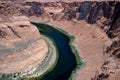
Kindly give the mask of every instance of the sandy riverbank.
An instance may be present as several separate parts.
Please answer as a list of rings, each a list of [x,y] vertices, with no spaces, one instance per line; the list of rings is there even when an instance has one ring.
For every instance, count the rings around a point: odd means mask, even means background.
[[[55,25],[71,34],[71,35],[75,36],[75,45],[77,46],[77,50],[78,49],[80,54],[78,55],[82,56],[85,63],[85,67],[81,70],[79,70],[77,76],[76,75],[76,80],[81,80],[79,79],[87,80],[91,80],[91,77],[94,76],[97,71],[99,71],[100,67],[101,64],[102,66],[104,59],[103,61],[104,57],[103,59],[104,55],[103,57],[104,50],[107,46],[111,44],[111,42],[105,33],[103,32],[102,31],[99,27],[96,26],[98,25],[90,25],[84,22],[85,21],[78,22],[80,23],[67,22],[63,21],[65,22],[60,21],[62,22],[53,22],[51,21],[50,23]]]
[[[41,36],[47,44],[48,48],[48,52],[46,57],[45,58],[42,62],[36,69],[32,74],[28,74],[26,77],[27,77],[31,80],[31,79],[34,80],[35,77],[39,77],[40,80],[40,76],[41,77],[45,74],[52,70],[55,66],[57,62],[58,57],[57,52],[57,50],[54,43],[53,42],[53,41],[46,36],[45,35],[41,35]],[[33,78],[30,78],[31,77]]]
[[[76,59],[76,67],[72,72],[71,77],[70,75],[69,80],[72,80],[77,77],[75,77],[77,72],[77,71],[83,68],[84,66],[84,62],[82,58],[79,54],[79,52],[77,48],[76,49],[76,45],[74,41],[75,41],[75,37],[72,35],[71,35],[67,32],[62,29],[55,26],[49,23],[41,23],[47,25],[48,25],[56,29],[67,36],[68,36],[68,37],[70,40],[69,45]]]
[[[48,47],[46,55],[42,58],[42,62],[41,60],[41,56],[42,54],[41,50],[39,53],[41,53],[36,55],[35,54],[31,57],[27,63],[26,62],[26,61],[23,63],[28,64],[33,61],[29,61],[31,60],[39,59],[39,60],[35,62],[37,63],[33,63],[38,65],[31,65],[35,67],[30,68],[32,67],[30,66],[29,65],[27,69],[25,68],[24,70],[11,73],[5,74],[1,74],[0,76],[1,80],[4,76],[4,79],[11,80],[11,79],[15,80],[20,79],[25,79],[25,80],[31,77],[36,77],[44,75],[44,74],[53,69],[56,64],[57,60],[57,52],[55,46],[52,41],[47,38],[48,37],[42,36],[41,37],[44,41],[40,43],[46,43],[44,44]],[[20,66],[20,63],[18,63],[16,62],[14,66],[20,67],[22,67],[17,65],[19,64]],[[11,70],[15,69],[14,68],[10,68],[10,69]],[[12,65],[11,63],[8,65]],[[9,68],[5,68],[8,70]],[[31,79],[34,80],[34,79],[35,78]],[[38,48],[40,48],[39,46]],[[46,52],[46,49],[45,50]]]
[[[79,54],[83,59],[85,63],[85,67],[81,70],[79,70],[76,76],[76,80],[81,80],[79,79],[87,80],[91,80],[92,75],[94,78],[95,73],[100,71],[100,67],[103,63],[104,62],[104,58],[103,54],[105,50],[104,49],[112,43],[111,41],[103,31],[96,25],[92,25],[88,24],[84,21],[74,22],[76,21],[71,22],[73,21],[55,21],[43,19],[42,20],[39,18],[35,18],[33,17],[30,19],[36,21],[36,19],[39,23],[40,21],[43,22],[48,22],[53,25],[55,25],[55,26],[64,30],[70,34],[74,36],[75,36],[75,44],[77,48],[78,49],[80,54]]]
[[[39,65],[39,66],[34,73],[33,72],[34,77],[39,77],[39,78],[43,76],[45,74],[52,70],[55,66],[57,62],[58,58],[58,54],[57,49],[55,46],[55,45],[51,39],[44,35],[42,35],[42,37],[46,42],[48,46],[48,53],[46,57],[43,61],[42,64]],[[29,78],[33,80],[35,79],[33,78]]]

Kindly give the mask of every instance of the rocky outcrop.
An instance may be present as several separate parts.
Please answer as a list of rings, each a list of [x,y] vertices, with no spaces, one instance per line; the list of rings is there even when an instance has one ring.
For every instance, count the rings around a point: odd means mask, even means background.
[[[49,17],[50,15],[52,19],[53,18],[55,20],[58,20],[57,19],[59,17],[55,17],[57,18],[55,19],[54,18],[54,16],[59,14],[60,15],[61,15],[60,21],[62,19],[72,20],[70,19],[83,20],[85,19],[88,23],[92,24],[97,22],[100,18],[105,17],[106,19],[110,19],[112,17],[114,10],[113,12],[116,3],[118,3],[114,1],[102,2],[93,2],[89,1],[79,2],[61,2],[63,1],[59,2],[38,2],[32,1],[34,2],[27,2],[23,3],[22,7],[20,8],[20,12],[23,14],[30,16],[40,16],[40,17],[46,14],[48,15],[45,15]],[[44,9],[47,7],[49,7],[50,9],[47,11]],[[57,11],[59,12],[55,12],[55,10]],[[53,9],[51,9],[52,6]],[[52,12],[49,12],[50,11]]]
[[[119,61],[120,57],[120,30],[119,32],[120,28],[119,22],[120,20],[120,3],[118,2],[113,2],[109,5],[112,6],[114,6],[114,8],[110,17],[109,16],[110,21],[111,19],[110,24],[106,25],[103,26],[105,30],[105,26],[109,26],[108,27],[106,34],[110,37],[108,38],[111,38],[113,42],[111,46],[107,48],[106,52],[107,56],[107,57],[104,63],[101,67],[101,70],[99,74],[96,74],[96,75],[93,80],[112,80],[117,79],[115,80],[119,79],[120,73],[120,65],[119,67],[120,63]],[[101,76],[101,74],[105,74],[103,75]],[[107,75],[107,77],[105,76],[104,75]]]
[[[43,39],[41,39],[38,29],[35,26],[31,25],[29,21],[24,20],[25,18],[24,16],[22,20],[22,21],[15,19],[15,21],[11,22],[5,22],[1,24],[0,25],[0,52],[1,50],[0,55],[0,73],[11,73],[18,72],[23,70],[27,70],[28,68],[28,70],[33,68],[42,62],[42,61],[45,57],[47,53],[47,46]],[[17,18],[16,16],[15,18]],[[9,68],[8,66],[9,64]]]
[[[3,18],[7,16],[8,17],[15,15],[18,15],[19,13],[19,11],[14,7],[15,6],[11,4],[6,1],[0,1],[0,17],[2,18],[3,16]]]
[[[46,42],[41,38],[39,31],[35,26],[30,23],[28,18],[24,16],[20,15],[19,11],[15,8],[17,7],[12,6],[11,3],[5,2],[0,2],[0,80],[2,80],[2,74],[11,74],[20,72],[21,73],[25,75],[25,74],[29,72],[29,74],[37,68],[42,62],[45,57],[46,57],[48,50]]]
[[[53,0],[48,2],[47,0],[23,0],[25,1],[19,0],[8,0],[11,2],[8,4],[12,5],[11,4],[15,3],[15,5],[10,6],[7,4],[4,5],[6,6],[1,6],[5,3],[2,3],[2,5],[0,5],[0,10],[4,12],[0,12],[0,14],[4,16],[10,13],[10,16],[14,14],[20,15],[21,14],[27,16],[31,18],[36,17],[42,20],[45,19],[46,19],[46,21],[50,20],[54,21],[58,21],[63,20],[76,22],[81,20],[85,20],[87,23],[92,24],[97,24],[99,28],[100,26],[102,29],[108,36],[113,42],[111,46],[108,46],[108,47],[105,52],[104,56],[106,56],[104,63],[101,66],[101,70],[91,79],[94,80],[112,80],[117,79],[120,74],[120,61],[119,63],[120,55],[120,22],[120,2],[118,1],[79,1],[81,0],[67,2],[67,0],[66,1],[62,0],[62,1],[57,0]],[[24,44],[25,49],[26,48],[34,42],[40,38],[39,34],[36,28],[27,21],[29,20],[22,20],[18,22],[16,19],[19,20],[24,18],[16,17],[15,17],[7,19],[2,18],[2,16],[0,18],[1,23],[2,22],[6,22],[5,23],[0,24],[0,38],[2,42],[1,43],[1,50],[0,54],[2,55],[2,52],[7,54],[7,52],[15,51],[23,50],[23,45],[21,48],[21,44]],[[6,43],[6,45],[8,45],[7,41],[15,46],[20,46],[16,48],[5,48],[7,46],[3,46],[4,44],[2,43]],[[13,18],[12,25],[11,22],[7,22],[8,20],[11,21]],[[20,43],[15,43],[15,42],[19,42]],[[4,51],[3,48],[6,49]],[[17,11],[18,9],[19,11],[19,12]],[[21,40],[22,42],[22,43],[20,42]],[[8,46],[11,47],[11,46],[12,45]],[[4,9],[5,7],[5,11]],[[26,33],[27,31],[27,35]]]
[[[30,17],[33,16],[39,16],[39,18],[56,21],[64,20],[71,21],[75,21],[85,20],[87,23],[92,24],[96,24],[103,29],[103,30],[113,42],[114,43],[110,46],[108,46],[106,53],[104,56],[106,56],[105,62],[101,65],[101,69],[98,74],[94,75],[96,76],[91,79],[93,80],[112,80],[116,78],[119,76],[119,72],[120,66],[119,68],[119,63],[118,59],[120,58],[120,44],[119,46],[120,40],[120,23],[119,25],[120,17],[120,2],[118,1],[104,1],[98,2],[100,1],[96,1],[90,2],[92,1],[87,1],[79,2],[81,1],[71,2],[60,1],[56,2],[31,2],[25,1],[27,2],[23,3],[24,8],[22,7],[20,8],[20,12]],[[36,8],[39,7],[39,9]],[[32,15],[29,14],[33,13],[32,14]],[[34,10],[31,9],[33,8]]]
[[[41,8],[41,4],[36,2],[27,2],[23,4],[24,8],[20,10],[21,13],[28,16],[33,16],[33,15],[38,17],[45,11]],[[29,7],[28,8],[28,6],[29,6]]]

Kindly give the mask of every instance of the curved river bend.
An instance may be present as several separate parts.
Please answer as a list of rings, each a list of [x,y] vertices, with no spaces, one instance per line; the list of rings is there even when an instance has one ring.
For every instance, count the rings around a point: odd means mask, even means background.
[[[75,53],[72,50],[71,46],[70,45],[70,40],[72,39],[65,34],[64,33],[64,32],[58,30],[47,24],[41,23],[36,23],[32,22],[32,24],[36,25],[38,28],[41,34],[48,36],[55,44],[57,49],[58,49],[58,59],[57,63],[54,68],[54,69],[48,72],[41,77],[36,77],[35,80],[68,80],[71,76],[72,73],[78,66],[77,67],[78,63],[80,67],[81,64],[82,66],[82,61],[76,61],[81,59],[76,59]]]

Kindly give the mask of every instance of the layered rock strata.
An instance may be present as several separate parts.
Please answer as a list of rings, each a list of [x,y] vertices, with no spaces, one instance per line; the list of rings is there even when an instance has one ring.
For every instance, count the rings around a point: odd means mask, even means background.
[[[42,61],[46,55],[48,50],[47,51],[47,46],[43,39],[41,39],[38,29],[34,26],[29,23],[29,21],[27,21],[21,20],[23,21],[21,21],[17,22],[19,21],[10,22],[9,24],[9,22],[2,24],[0,24],[1,35],[0,36],[1,36],[0,41],[1,39],[0,46],[0,73],[11,73],[20,71],[34,68],[35,67],[42,62]]]
[[[78,36],[77,37],[77,38],[82,36],[84,37],[79,39],[84,42],[85,39],[85,43],[80,42],[82,43],[81,44],[77,46],[79,46],[83,44],[83,49],[81,48],[79,49],[83,50],[84,53],[85,50],[84,56],[87,58],[89,58],[89,54],[90,56],[94,53],[96,52],[94,50],[95,48],[97,53],[98,51],[102,49],[96,48],[96,45],[100,46],[102,43],[98,42],[100,44],[98,45],[97,43],[97,38],[100,38],[98,39],[103,40],[103,44],[108,44],[109,45],[105,45],[105,49],[103,50],[102,54],[98,54],[96,53],[96,55],[100,55],[99,58],[102,58],[102,65],[98,66],[100,69],[96,71],[93,72],[95,72],[95,76],[89,76],[92,77],[91,80],[115,80],[119,79],[120,73],[120,64],[119,60],[120,56],[120,44],[119,46],[120,40],[120,27],[119,23],[120,19],[120,3],[118,0],[116,1],[100,1],[96,0],[92,1],[72,0],[50,0],[52,1],[44,0],[45,1],[41,0],[9,0],[11,4],[15,4],[14,6],[18,9],[20,13],[24,15],[29,17],[30,19],[35,20],[47,22],[51,22],[52,23],[61,26],[65,26],[62,28],[67,30],[66,31],[70,32]],[[85,38],[84,38],[87,33],[91,34],[90,33],[92,32],[93,36],[91,40],[89,37],[90,35]],[[84,27],[83,30],[81,30],[79,30],[79,28],[77,26],[82,27],[80,26],[84,26]],[[3,39],[7,37],[4,37],[5,33],[1,33],[1,37],[2,35]],[[95,28],[91,30],[91,27],[89,26],[93,26],[93,28],[95,23],[96,27]],[[88,49],[89,51],[86,57],[85,54]],[[85,69],[86,73],[85,74],[85,78],[88,70],[88,69]],[[87,49],[84,48],[88,46],[90,46],[91,47]],[[87,64],[91,65],[92,64],[88,62]],[[78,33],[74,33],[77,32],[75,29],[78,30]],[[89,39],[90,39],[92,43],[88,43],[90,42]],[[94,43],[94,40],[96,40],[96,43]],[[80,31],[82,32],[79,34],[78,35],[79,32]],[[70,26],[68,27],[66,29],[66,26]],[[87,32],[82,31],[84,30],[86,30],[86,31]],[[93,32],[92,30],[96,29]],[[84,21],[85,23],[81,22]],[[97,29],[101,28],[100,30]],[[80,43],[79,41],[76,42]],[[2,19],[0,19],[0,20],[4,20]],[[93,48],[93,49],[90,48],[94,47]],[[90,52],[91,50],[91,54]]]
[[[47,44],[46,43],[41,37],[39,31],[35,26],[30,23],[28,18],[24,16],[21,16],[17,10],[18,9],[11,7],[13,6],[9,4],[11,3],[1,2],[0,5],[0,74],[10,74],[20,72],[28,72],[33,71],[41,64],[43,60],[46,56],[48,52]]]
[[[120,66],[119,59],[118,61],[120,55],[119,50],[120,50],[119,47],[120,34],[119,27],[120,29],[119,22],[119,15],[120,9],[119,11],[120,6],[120,2],[118,1],[83,1],[83,2],[79,0],[80,1],[70,1],[72,2],[59,1],[53,2],[55,1],[49,2],[43,2],[37,1],[39,2],[33,1],[25,1],[25,3],[21,4],[25,7],[24,8],[20,8],[20,12],[25,15],[30,17],[31,19],[36,20],[43,20],[49,22],[53,23],[57,23],[56,25],[60,25],[56,22],[63,21],[65,21],[67,25],[70,24],[72,22],[75,24],[79,23],[82,20],[86,21],[89,24],[95,24],[97,27],[102,29],[104,31],[99,31],[103,33],[97,34],[98,33],[94,33],[98,31],[93,32],[94,36],[92,37],[96,37],[102,39],[105,45],[104,50],[102,56],[104,56],[104,61],[102,61],[103,63],[100,68],[96,71],[95,72],[95,77],[91,78],[93,80],[104,80],[104,79],[108,80],[112,80],[117,79],[120,74],[120,69],[119,64]],[[37,9],[38,6],[41,9]],[[108,43],[110,39],[110,41],[112,42]],[[38,17],[40,18],[39,19],[36,18]],[[86,45],[85,42],[84,45]],[[73,27],[75,27],[74,25]],[[104,37],[103,35],[104,33]],[[109,40],[108,38],[109,36]],[[37,4],[39,5],[36,5]],[[68,24],[67,23],[68,21]]]

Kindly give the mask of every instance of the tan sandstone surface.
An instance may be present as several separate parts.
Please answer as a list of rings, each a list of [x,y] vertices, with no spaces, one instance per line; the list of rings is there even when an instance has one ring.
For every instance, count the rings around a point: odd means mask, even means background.
[[[78,23],[73,24],[75,23],[72,24],[68,22],[67,24],[67,22],[55,23],[53,21],[54,25],[58,26],[66,31],[70,33],[70,34],[75,36],[75,43],[80,54],[79,54],[82,58],[83,56],[83,60],[85,63],[85,65],[83,69],[78,71],[77,80],[91,80],[91,76],[94,76],[97,70],[98,71],[100,69],[100,65],[102,65],[104,60],[103,61],[104,57],[103,59],[104,49],[113,42],[110,41],[112,40],[108,40],[110,39],[106,37],[108,36],[99,29],[101,28],[99,28],[95,25],[90,25],[83,21],[82,21]],[[74,26],[74,31],[73,29]]]
[[[32,1],[39,2],[60,2],[58,1],[65,2],[77,2],[90,1],[99,1],[97,2],[105,1],[120,1],[118,0],[23,0],[25,1],[34,2]]]
[[[10,20],[8,21],[4,21],[2,20],[0,24],[0,73],[12,73],[24,71],[29,71],[37,67],[43,60],[47,54],[48,50],[46,42],[42,39],[37,28],[33,25],[30,23],[28,18],[24,16],[13,16],[6,20]]]
[[[103,30],[96,25],[95,24],[91,25],[85,22],[84,20],[82,21],[77,22],[73,21],[67,21],[65,20],[61,21],[57,22],[59,21],[55,21],[48,19],[42,19],[41,21],[41,18],[31,17],[32,22],[33,21],[42,22],[47,22],[52,25],[62,29],[66,31],[70,34],[74,36],[75,36],[75,47],[76,45],[78,52],[79,50],[79,54],[83,59],[84,64],[85,62],[84,68],[80,69],[77,73],[77,75],[76,79],[79,80],[91,80],[92,75],[94,78],[94,76],[98,71],[99,73],[100,68],[101,68],[100,66],[104,63],[105,57],[103,54],[105,53],[105,51],[106,47],[111,45],[112,43],[112,42],[103,31]]]
[[[66,31],[72,35],[75,36],[75,44],[79,52],[79,55],[82,57],[85,64],[84,66],[85,67],[80,70],[78,70],[76,78],[78,80],[119,80],[119,65],[119,61],[115,60],[113,55],[109,54],[111,53],[106,54],[106,49],[109,49],[110,46],[113,46],[111,50],[118,49],[116,48],[120,49],[119,47],[115,48],[113,47],[119,46],[119,41],[114,43],[115,44],[111,45],[113,41],[119,39],[120,37],[114,39],[110,39],[110,37],[107,32],[111,28],[111,24],[113,20],[111,20],[113,15],[117,16],[116,15],[117,8],[119,13],[119,2],[106,2],[111,0],[91,0],[93,4],[91,6],[91,2],[83,2],[87,0],[20,0],[21,2],[19,5],[19,2],[15,4],[21,13],[22,14],[29,17],[31,21],[43,22],[47,22],[62,29]],[[11,36],[14,32],[15,34],[14,36],[5,37],[6,33],[1,33],[2,40],[6,43],[4,40],[9,39],[10,41],[8,42],[13,43],[16,41],[20,41],[21,36],[26,36],[26,35],[21,33],[22,32],[21,28],[16,28],[11,27],[11,23],[6,23],[4,24],[8,26],[8,28],[12,30],[14,29],[16,30],[12,32],[8,32]],[[30,30],[26,30],[27,25],[21,26],[20,24],[20,27],[24,28],[28,33],[27,35],[29,35]],[[114,53],[119,57],[120,57],[119,50],[115,51],[116,52]],[[24,21],[21,23],[29,24],[29,22]],[[20,31],[19,35],[15,35],[17,30],[18,33],[20,29]],[[117,33],[119,35],[116,30],[113,29],[113,32]],[[25,40],[29,37],[23,37],[23,40]],[[14,25],[19,24],[19,22],[15,22]],[[13,39],[13,37],[16,38],[16,36],[19,37],[17,39]],[[85,13],[88,13],[84,19]],[[7,48],[6,50],[10,51],[12,50]],[[1,17],[0,20],[4,21]],[[10,11],[11,14],[14,11]],[[110,35],[114,37],[116,35]],[[10,45],[8,46],[13,47],[13,44],[12,46]],[[89,6],[90,8],[90,13],[89,10]],[[28,38],[31,39],[31,36]],[[15,47],[17,45],[15,44],[14,44]],[[111,75],[115,75],[116,76],[111,76]],[[14,0],[17,2],[18,0]],[[116,0],[114,1],[118,1],[120,0]],[[70,4],[67,2],[71,2]],[[119,24],[115,24],[118,25],[119,28]],[[118,72],[117,76],[116,72]],[[116,23],[119,23],[119,19],[118,22]],[[4,26],[3,24],[0,25]],[[3,43],[0,44],[4,45]],[[4,49],[3,51],[0,52],[4,52]],[[32,34],[30,34],[30,35],[34,35]],[[110,51],[113,52],[115,52],[114,51]],[[3,48],[2,46],[1,49]],[[20,49],[15,49],[18,50]],[[11,61],[6,61],[9,62]]]

